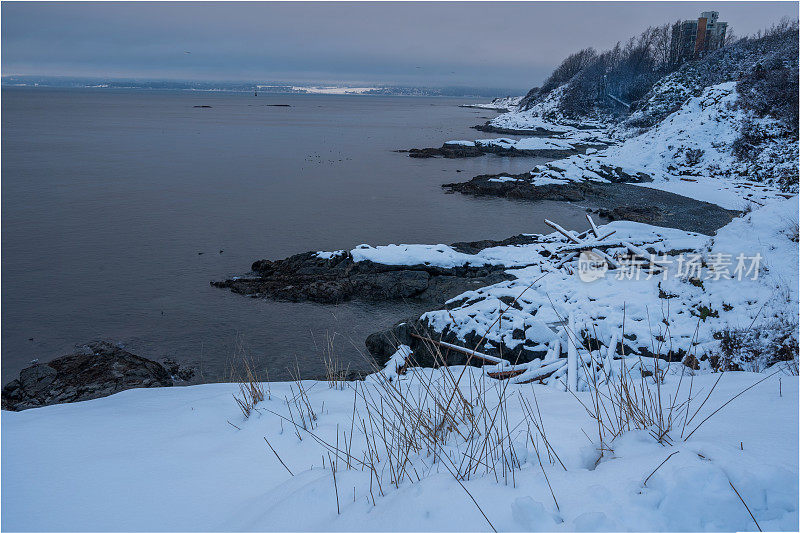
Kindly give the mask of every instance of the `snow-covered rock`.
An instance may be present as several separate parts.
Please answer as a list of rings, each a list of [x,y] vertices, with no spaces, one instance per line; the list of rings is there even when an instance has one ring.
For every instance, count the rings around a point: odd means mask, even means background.
[[[486,103],[462,104],[461,107],[484,109],[490,109],[500,111],[510,111],[515,109],[519,104],[523,97],[521,96],[509,96],[507,97],[501,97],[495,98],[490,102]]]
[[[542,358],[558,343],[561,354],[566,354],[570,338],[564,326],[568,318],[574,321],[584,336],[618,352],[617,342],[627,351],[659,354],[674,361],[694,357],[702,369],[717,368],[721,357],[730,357],[723,338],[730,333],[754,327],[763,331],[779,329],[788,351],[782,355],[767,350],[733,366],[761,369],[797,349],[796,309],[800,302],[798,295],[796,221],[798,217],[798,198],[776,200],[720,229],[714,237],[627,221],[613,222],[598,228],[602,234],[614,232],[608,239],[597,243],[620,267],[588,281],[580,276],[578,258],[560,266],[571,245],[558,233],[537,237],[532,244],[486,248],[476,255],[464,254],[455,261],[454,251],[428,247],[415,247],[409,257],[430,264],[504,264],[515,278],[460,294],[449,301],[447,309],[428,312],[419,318],[420,327],[470,350],[479,339],[483,339],[483,352],[524,362]],[[375,248],[370,260],[391,262],[403,260],[407,249]],[[625,243],[632,243],[642,261],[637,267],[628,255],[632,248]],[[639,268],[650,259],[661,266],[656,270]]]

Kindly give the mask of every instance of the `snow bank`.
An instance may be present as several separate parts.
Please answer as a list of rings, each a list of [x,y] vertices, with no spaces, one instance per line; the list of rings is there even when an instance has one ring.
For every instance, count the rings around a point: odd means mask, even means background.
[[[406,244],[378,246],[374,247],[366,244],[362,244],[351,251],[354,262],[369,261],[382,264],[410,266],[419,265],[425,265],[446,268],[452,268],[464,266],[483,266],[488,263],[480,257],[459,252],[444,244],[432,245]]]
[[[476,140],[475,142],[476,146],[495,146],[501,148],[513,148],[519,150],[570,150],[574,148],[574,144],[565,140],[545,137],[530,137],[517,140],[507,138]]]

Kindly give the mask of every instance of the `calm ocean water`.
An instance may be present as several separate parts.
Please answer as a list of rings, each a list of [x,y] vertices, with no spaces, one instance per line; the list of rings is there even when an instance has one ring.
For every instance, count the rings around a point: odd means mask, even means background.
[[[278,258],[312,249],[334,250],[366,243],[418,242],[434,243],[506,237],[523,232],[545,231],[544,216],[569,224],[583,215],[577,207],[562,203],[526,203],[443,194],[440,183],[464,180],[481,173],[522,172],[537,161],[529,158],[413,159],[392,150],[439,145],[445,140],[491,136],[468,128],[493,116],[495,112],[456,107],[466,99],[283,95],[260,96],[210,93],[2,88],[2,375],[5,384],[33,359],[49,360],[95,338],[121,342],[132,352],[155,359],[169,357],[197,368],[205,380],[223,379],[238,337],[258,365],[269,368],[270,378],[287,378],[286,368],[297,361],[308,377],[322,374],[321,350],[326,334],[335,335],[335,348],[355,368],[367,367],[360,353],[366,336],[424,309],[416,305],[350,303],[333,306],[248,299],[208,285],[210,280],[245,272],[256,258]]]

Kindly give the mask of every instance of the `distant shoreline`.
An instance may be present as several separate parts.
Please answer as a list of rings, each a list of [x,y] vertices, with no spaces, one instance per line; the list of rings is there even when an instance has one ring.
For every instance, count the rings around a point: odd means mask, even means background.
[[[1,88],[30,88],[73,89],[144,90],[149,91],[158,90],[212,93],[234,93],[266,95],[319,95],[342,96],[390,96],[435,97],[477,99],[485,100],[508,94],[504,89],[462,87],[434,87],[392,86],[356,87],[318,84],[312,85],[290,84],[234,83],[187,82],[119,80],[108,80],[16,78],[9,76],[1,79],[0,84]]]

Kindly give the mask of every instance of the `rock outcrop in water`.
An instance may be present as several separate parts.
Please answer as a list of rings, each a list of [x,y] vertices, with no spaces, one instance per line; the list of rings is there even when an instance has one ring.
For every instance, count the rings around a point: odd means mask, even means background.
[[[408,153],[411,158],[426,158],[441,157],[450,159],[459,158],[464,158],[479,157],[487,153],[479,147],[475,146],[468,146],[457,144],[451,144],[445,143],[439,148],[412,148],[408,150],[397,150],[401,153]]]
[[[539,157],[562,158],[577,154],[583,153],[589,148],[601,147],[604,145],[582,143],[568,144],[562,147],[521,148],[513,146],[504,146],[500,144],[477,142],[473,145],[448,142],[437,148],[412,148],[408,150],[398,150],[398,152],[407,152],[410,158],[426,158],[441,157],[450,159],[479,157],[485,154],[493,154],[508,157]]]
[[[15,411],[55,404],[76,402],[108,396],[127,389],[172,386],[173,381],[169,373],[160,363],[135,355],[109,342],[99,341],[88,344],[85,351],[63,356],[44,364],[37,363],[21,371],[19,377],[2,388],[2,409]]]
[[[394,300],[411,298],[441,303],[463,292],[512,278],[502,265],[473,267],[465,266],[449,268],[427,265],[392,265],[375,263],[370,261],[355,261],[347,251],[329,258],[320,257],[317,252],[306,252],[280,260],[259,260],[252,264],[252,275],[211,282],[213,286],[229,289],[236,293],[250,296],[292,301],[311,301],[330,304],[357,299],[372,301]],[[452,247],[459,252],[473,254],[487,247],[531,243],[532,237],[520,235],[501,241],[490,240],[454,243]]]

